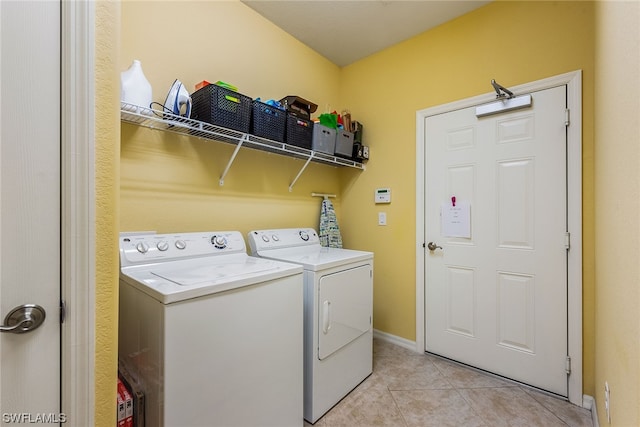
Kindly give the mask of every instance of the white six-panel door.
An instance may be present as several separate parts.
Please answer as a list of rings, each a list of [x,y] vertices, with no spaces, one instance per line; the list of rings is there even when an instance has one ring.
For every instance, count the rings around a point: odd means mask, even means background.
[[[566,118],[566,85],[532,93],[532,108],[477,118],[473,107],[427,117],[425,124],[426,173],[425,178],[425,238],[441,248],[425,252],[425,290],[426,350],[483,369],[562,395],[567,397],[567,260],[566,233],[567,229]],[[452,206],[452,196],[465,212],[456,221],[469,222],[469,234],[451,231],[452,217],[441,214]],[[443,220],[450,223],[443,227]]]

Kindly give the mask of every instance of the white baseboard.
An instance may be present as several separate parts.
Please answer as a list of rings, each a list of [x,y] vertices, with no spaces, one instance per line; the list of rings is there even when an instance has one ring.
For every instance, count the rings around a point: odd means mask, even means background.
[[[382,341],[388,342],[399,346],[415,352],[419,353],[416,342],[394,335],[374,329],[373,332],[373,337]]]
[[[591,411],[591,415],[592,421],[594,427],[599,427],[599,423],[597,413],[597,407],[596,402],[594,397],[587,395],[583,395],[583,407]]]
[[[592,410],[593,407],[595,407],[595,401],[593,397],[588,395],[583,395],[582,407],[589,410]]]

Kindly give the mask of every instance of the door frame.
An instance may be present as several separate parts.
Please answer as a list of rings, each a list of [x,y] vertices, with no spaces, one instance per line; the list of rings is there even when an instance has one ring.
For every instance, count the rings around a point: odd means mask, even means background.
[[[62,325],[61,348],[61,412],[76,425],[94,425],[95,399],[94,361],[95,351],[95,194],[94,186],[95,110],[95,62],[94,55],[95,1],[71,1],[60,0],[61,10],[61,173],[61,298],[66,304],[66,315]]]
[[[582,308],[582,70],[567,73],[509,88],[515,93],[525,93],[543,90],[567,84],[567,100],[570,124],[567,128],[567,210],[568,230],[571,236],[571,246],[568,252],[568,288],[567,292],[568,314],[567,324],[568,332],[568,354],[571,358],[571,375],[569,375],[568,396],[571,403],[583,406]],[[495,101],[495,91],[485,94],[416,111],[416,243],[415,247],[416,261],[416,350],[423,354],[426,348],[425,325],[425,295],[426,277],[425,246],[426,241],[425,230],[425,185],[426,167],[425,154],[426,118],[432,116]]]

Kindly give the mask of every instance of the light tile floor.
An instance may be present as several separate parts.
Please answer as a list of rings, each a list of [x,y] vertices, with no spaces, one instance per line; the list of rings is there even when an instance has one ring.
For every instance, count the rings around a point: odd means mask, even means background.
[[[315,423],[314,427],[367,427],[378,426],[411,427],[415,426],[426,427],[466,427],[531,426],[551,427],[555,426],[592,427],[591,413],[587,410],[535,390],[476,371],[436,357],[420,354],[382,340],[374,339],[374,355],[373,374]],[[305,422],[307,427],[312,425]]]

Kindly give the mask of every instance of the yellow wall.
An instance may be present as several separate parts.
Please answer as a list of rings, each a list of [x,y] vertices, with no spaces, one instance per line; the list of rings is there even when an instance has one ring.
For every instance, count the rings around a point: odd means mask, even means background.
[[[234,146],[184,137],[178,137],[123,124],[121,164],[121,230],[151,230],[162,232],[234,229],[244,232],[257,228],[306,226],[317,228],[321,199],[311,197],[310,192],[339,193],[338,168],[312,163],[289,192],[288,187],[304,164],[302,160],[245,149],[241,150],[222,186],[217,183],[233,151]],[[163,103],[171,84],[178,77],[192,93],[196,83],[205,80],[212,82],[220,80],[234,84],[240,92],[253,98],[278,99],[288,95],[299,95],[319,105],[318,112],[340,107],[336,104],[340,72],[339,68],[237,1],[211,2],[123,2],[122,7],[122,39],[121,68],[126,69],[133,59],[139,59],[146,76],[152,85],[154,101]],[[334,201],[339,219],[341,198]]]
[[[371,158],[361,179],[344,186],[342,208],[345,213],[341,226],[348,238],[376,253],[374,301],[374,322],[377,329],[411,340],[415,340],[415,278],[416,218],[415,193],[416,111],[493,91],[490,82],[492,78],[509,87],[579,69],[583,70],[583,153],[584,294],[584,392],[593,391],[593,302],[594,287],[593,254],[593,92],[594,76],[593,53],[593,2],[496,2],[344,68],[341,76],[342,102],[363,119],[366,143],[370,145]],[[371,201],[374,188],[387,186],[392,188],[392,205],[376,207]],[[377,211],[387,211],[388,224],[385,228],[377,226]]]
[[[95,193],[96,197],[95,214],[95,276],[95,410],[94,414],[96,426],[109,427],[116,425],[116,414],[115,410],[117,369],[117,344],[118,290],[117,283],[119,271],[117,247],[118,217],[118,207],[119,141],[119,74],[118,70],[119,18],[119,7],[117,2],[96,2],[95,43],[95,95],[96,99],[95,118]]]
[[[611,392],[611,426],[640,426],[640,263],[640,152],[640,3],[634,2],[598,2],[596,9],[596,47],[595,51],[597,80],[595,86],[596,103],[595,112],[595,127],[596,147],[595,151],[596,249],[596,297],[595,301],[596,331],[595,394],[600,425],[609,425],[604,406],[604,383],[608,382]]]

